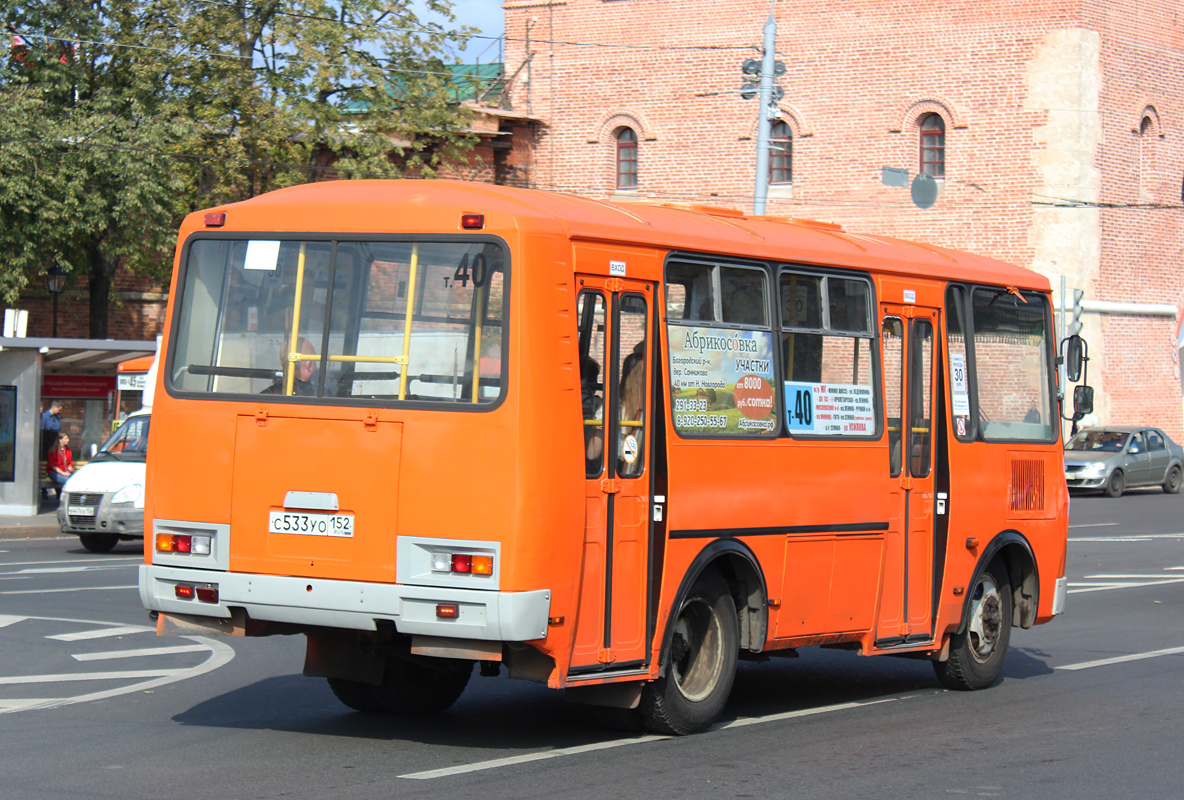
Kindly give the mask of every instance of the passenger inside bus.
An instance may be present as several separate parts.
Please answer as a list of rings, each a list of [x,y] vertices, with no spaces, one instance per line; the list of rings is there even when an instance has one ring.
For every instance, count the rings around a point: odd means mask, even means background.
[[[584,357],[581,361],[581,394],[586,456],[586,474],[590,476],[600,475],[602,467],[603,443],[603,400],[600,392],[601,386],[599,382],[600,366],[592,357]]]
[[[645,406],[644,388],[645,384],[644,353],[646,341],[642,340],[636,344],[629,356],[623,361],[620,397],[621,439],[633,435],[636,455],[642,452],[642,441]],[[624,476],[632,476],[640,474],[643,460],[636,458],[630,462],[624,458],[623,447],[618,462],[618,472]]]
[[[286,382],[289,368],[294,369],[295,373],[293,378],[291,395],[307,397],[316,395],[315,377],[317,372],[318,364],[317,360],[301,360],[289,363],[288,359],[290,339],[285,339],[280,351],[281,375],[272,384],[259,393],[286,395]],[[315,355],[316,351],[311,342],[303,337],[299,337],[297,342],[300,353],[306,355]]]

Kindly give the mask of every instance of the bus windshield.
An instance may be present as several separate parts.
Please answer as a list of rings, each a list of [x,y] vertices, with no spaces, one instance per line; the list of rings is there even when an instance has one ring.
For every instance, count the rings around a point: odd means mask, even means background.
[[[177,392],[219,395],[273,395],[308,403],[324,397],[370,405],[404,401],[493,405],[504,393],[504,356],[506,264],[501,245],[489,242],[435,241],[431,242],[198,238],[190,243],[180,286],[177,327],[168,372],[170,387]]]

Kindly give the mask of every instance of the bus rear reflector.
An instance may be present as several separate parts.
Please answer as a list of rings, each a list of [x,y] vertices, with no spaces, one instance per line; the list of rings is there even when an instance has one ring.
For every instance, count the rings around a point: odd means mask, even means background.
[[[199,601],[210,603],[217,603],[219,598],[219,591],[217,585],[210,585],[206,586],[200,586],[196,587],[196,596]]]
[[[459,617],[459,608],[458,604],[443,603],[436,606],[436,615],[438,618],[455,619]]]
[[[211,212],[204,215],[204,223],[206,227],[221,227],[225,224],[226,214],[219,212]]]

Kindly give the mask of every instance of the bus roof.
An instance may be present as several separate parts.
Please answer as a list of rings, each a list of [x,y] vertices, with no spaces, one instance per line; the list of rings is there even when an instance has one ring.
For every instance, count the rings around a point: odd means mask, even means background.
[[[117,365],[117,372],[122,373],[144,373],[148,372],[155,358],[155,354],[132,359],[122,362]]]
[[[951,280],[1050,290],[1049,280],[1042,274],[994,259],[922,243],[847,232],[829,223],[774,217],[758,217],[720,208],[612,202],[549,192],[451,180],[360,180],[316,182],[274,191],[248,200],[190,214],[181,231],[183,237],[205,228],[204,214],[213,211],[226,213],[224,231],[251,231],[377,233],[394,232],[461,233],[460,214],[485,214],[483,232],[505,235],[516,232],[567,236],[573,240],[640,245],[678,251],[726,255],[806,265],[832,265]],[[455,228],[441,229],[441,211],[455,215]]]

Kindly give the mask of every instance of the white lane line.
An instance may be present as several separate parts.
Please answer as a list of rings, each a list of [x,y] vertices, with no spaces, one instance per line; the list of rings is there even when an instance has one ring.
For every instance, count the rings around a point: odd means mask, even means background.
[[[132,679],[139,678],[153,678],[177,675],[185,670],[179,669],[160,669],[156,670],[136,670],[105,672],[93,672],[37,675],[27,676],[0,676],[0,685],[32,684],[83,681]]]
[[[1071,525],[1067,526],[1071,529],[1080,528],[1101,527],[1116,526],[1121,523],[1111,522],[1109,523],[1096,523]]]
[[[20,622],[27,618],[23,616],[0,615],[0,628],[6,627],[13,624]]]
[[[116,564],[114,565],[78,566],[68,567],[40,567],[29,569],[23,569],[1,574],[8,575],[40,575],[74,573],[115,569],[136,568],[138,564]]]
[[[1165,570],[1184,570],[1184,566],[1174,566],[1172,567],[1166,567]]]
[[[654,735],[646,735],[591,744],[538,752],[414,773],[396,776],[403,779],[425,780],[481,771],[537,761],[665,740],[669,740],[674,737]],[[837,704],[758,717],[746,717],[712,726],[708,731],[716,731],[802,717],[812,716],[902,700],[935,692],[926,690],[886,698]]]
[[[57,564],[77,565],[78,564],[110,564],[117,561],[122,561],[138,563],[144,561],[143,557],[136,556],[126,557],[113,556],[108,558],[74,559],[60,560],[9,562],[0,563],[0,567],[24,567],[32,565]]]
[[[0,713],[3,713],[21,710],[25,708],[52,701],[45,699],[6,699],[0,698]]]
[[[1167,576],[1160,573],[1154,574],[1097,574],[1084,576],[1085,580],[1097,579],[1138,580],[1155,580],[1167,578],[1173,578],[1176,576]]]
[[[1066,592],[1070,594],[1124,588],[1138,588],[1161,585],[1180,583],[1184,582],[1184,578],[1172,578],[1172,579],[1138,582],[1091,584],[1069,583],[1071,587],[1076,586],[1081,588],[1071,588]]]
[[[1175,539],[1184,538],[1184,532],[1179,533],[1153,534],[1132,534],[1128,536],[1070,537],[1069,542],[1111,543],[1118,542],[1126,543],[1141,542],[1157,539]]]
[[[1109,658],[1056,667],[1059,670],[1079,670],[1128,662],[1184,653],[1184,647],[1175,647],[1160,650],[1128,655]]]
[[[58,589],[22,590],[16,590],[0,591],[0,595],[19,595],[36,594],[59,593],[100,590],[116,590],[139,589],[138,585],[122,585],[120,586],[107,586],[81,587]]]
[[[154,629],[146,626],[117,626],[91,630],[46,636],[45,638],[57,641],[68,642],[96,639],[135,633],[154,632]]]
[[[158,647],[77,654],[71,655],[74,659],[82,662],[131,657],[138,657],[175,654],[193,652],[204,652],[209,649],[202,645],[197,644],[193,645],[185,645]]]

